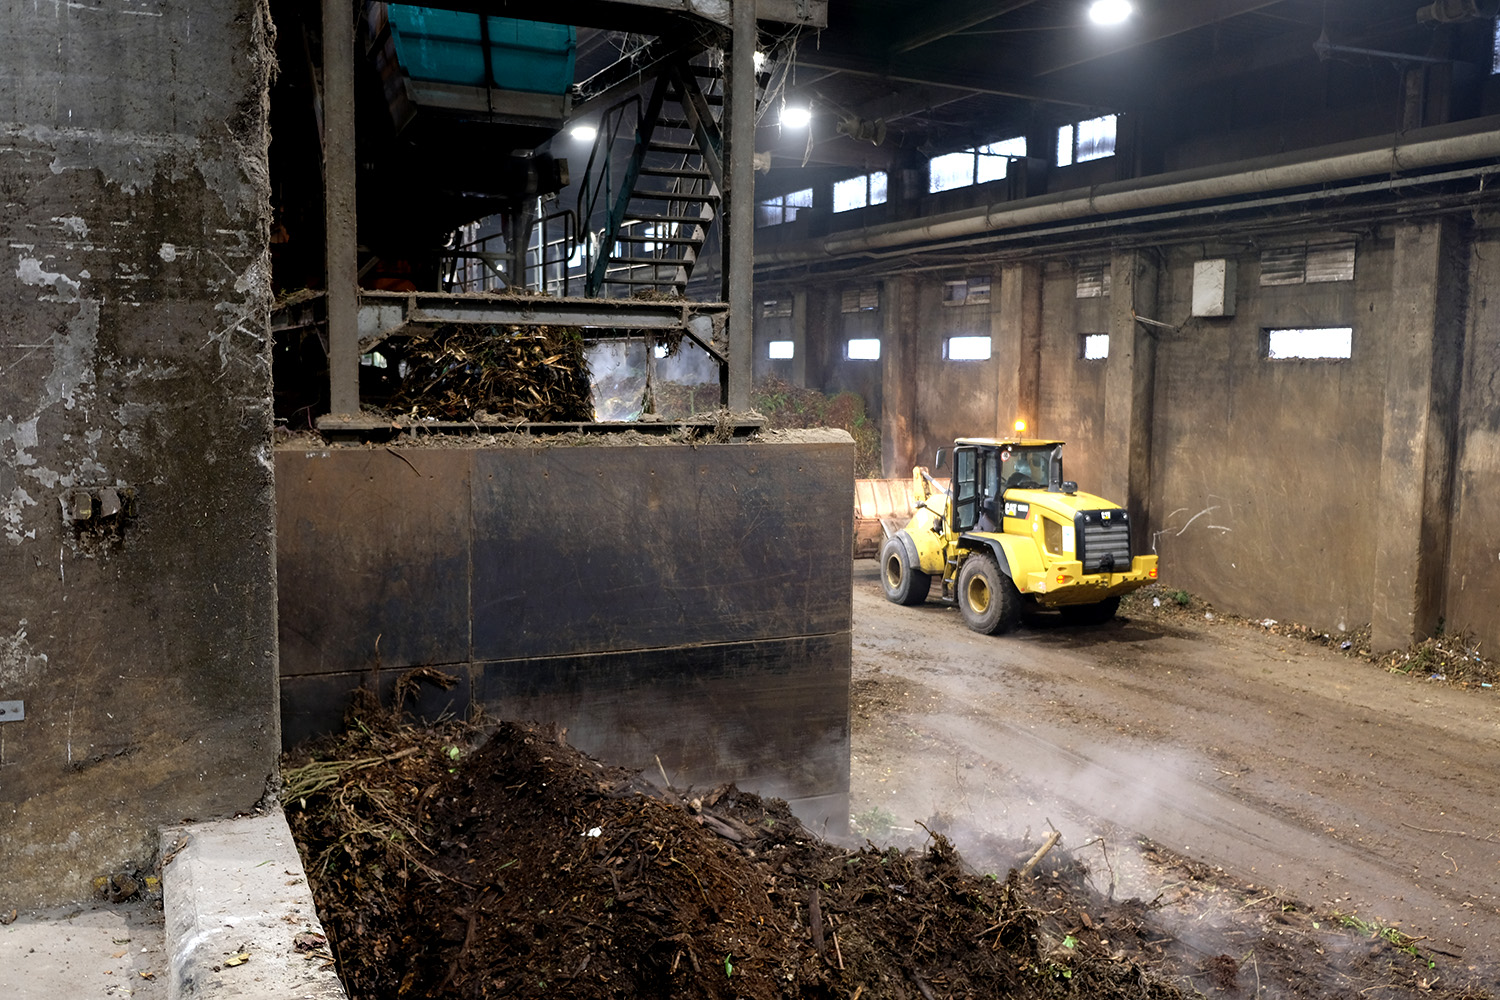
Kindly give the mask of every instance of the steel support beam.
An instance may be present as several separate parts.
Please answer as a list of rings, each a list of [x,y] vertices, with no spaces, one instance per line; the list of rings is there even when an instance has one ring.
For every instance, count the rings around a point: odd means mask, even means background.
[[[1139,47],[1278,4],[1282,0],[1217,0],[1213,3],[1202,0],[1180,0],[1156,12],[1144,14],[1139,22],[1120,26],[1113,40],[1102,44],[1090,42],[1088,32],[1081,35],[1086,40],[1072,44],[1060,55],[1050,60],[1042,60],[1032,71],[1033,76],[1042,77],[1114,54]]]
[[[798,53],[798,68],[825,70],[903,82],[935,85],[997,96],[1091,108],[1111,106],[1110,95],[1024,78],[1008,78],[976,73],[961,66],[923,62],[918,60],[878,60],[855,54],[832,52],[825,48]]]
[[[728,308],[724,303],[671,300],[485,296],[438,293],[366,292],[360,296],[358,327],[360,349],[368,350],[389,336],[455,324],[502,327],[571,326],[589,330],[627,333],[646,331],[682,331],[714,357],[723,360],[722,328]],[[279,310],[272,323],[275,329],[304,328],[318,324],[317,304],[315,300]]]
[[[437,8],[521,19],[650,34],[663,34],[689,20],[730,26],[731,0],[574,0],[568,3],[557,3],[550,0],[439,0],[429,5]],[[759,0],[755,14],[761,20],[794,24],[815,28],[828,27],[827,0]]]
[[[749,411],[754,357],[753,316],[754,228],[754,163],[756,85],[753,58],[757,40],[756,0],[734,0],[733,29],[728,58],[726,175],[724,262],[725,298],[729,306],[727,404],[732,411]]]
[[[912,33],[901,42],[890,49],[891,54],[899,54],[911,51],[1035,3],[1036,0],[982,0],[966,5],[962,10],[945,12],[947,16],[940,15],[935,21],[928,19],[926,27]]]
[[[324,197],[326,237],[325,260],[327,294],[330,409],[335,414],[359,413],[359,362],[355,114],[354,81],[355,58],[354,13],[350,0],[322,0]]]

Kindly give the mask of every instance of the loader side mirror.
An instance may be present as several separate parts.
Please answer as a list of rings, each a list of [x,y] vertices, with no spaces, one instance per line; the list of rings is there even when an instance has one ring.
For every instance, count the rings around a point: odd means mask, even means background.
[[[944,469],[947,465],[947,459],[948,449],[944,448],[937,449],[934,464],[934,468],[939,469]]]

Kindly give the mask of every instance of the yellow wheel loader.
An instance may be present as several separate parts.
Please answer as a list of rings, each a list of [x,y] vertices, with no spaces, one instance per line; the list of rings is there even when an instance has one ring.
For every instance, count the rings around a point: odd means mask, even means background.
[[[1157,579],[1157,556],[1132,554],[1129,512],[1108,500],[1078,490],[1076,483],[1062,480],[1061,442],[1029,439],[960,439],[955,442],[950,490],[945,491],[922,466],[913,470],[914,517],[884,543],[880,554],[882,583],[888,600],[909,606],[927,600],[934,579],[940,581],[942,601],[957,604],[968,627],[983,634],[999,634],[1015,626],[1026,604],[1055,609],[1079,624],[1103,623],[1115,615],[1121,596]],[[947,448],[938,452],[937,467],[945,465]]]

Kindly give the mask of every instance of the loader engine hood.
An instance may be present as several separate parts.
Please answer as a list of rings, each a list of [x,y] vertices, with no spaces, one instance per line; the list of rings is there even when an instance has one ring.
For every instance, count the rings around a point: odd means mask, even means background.
[[[1066,523],[1074,520],[1079,512],[1108,510],[1125,512],[1117,504],[1095,494],[1083,492],[1068,494],[1046,490],[1030,489],[1010,489],[1003,493],[1003,516],[1026,518],[1034,512],[1046,512]]]

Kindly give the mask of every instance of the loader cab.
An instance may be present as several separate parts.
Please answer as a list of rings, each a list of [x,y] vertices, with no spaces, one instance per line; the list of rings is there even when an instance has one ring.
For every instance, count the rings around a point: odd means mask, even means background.
[[[1012,512],[1006,508],[1005,493],[1010,490],[1045,490],[1061,493],[1074,484],[1064,482],[1062,476],[1061,441],[1002,441],[990,439],[958,439],[953,452],[953,479],[954,529],[960,532],[976,530],[991,532],[1001,531],[1004,517]],[[937,463],[942,466],[945,456],[940,450]]]

